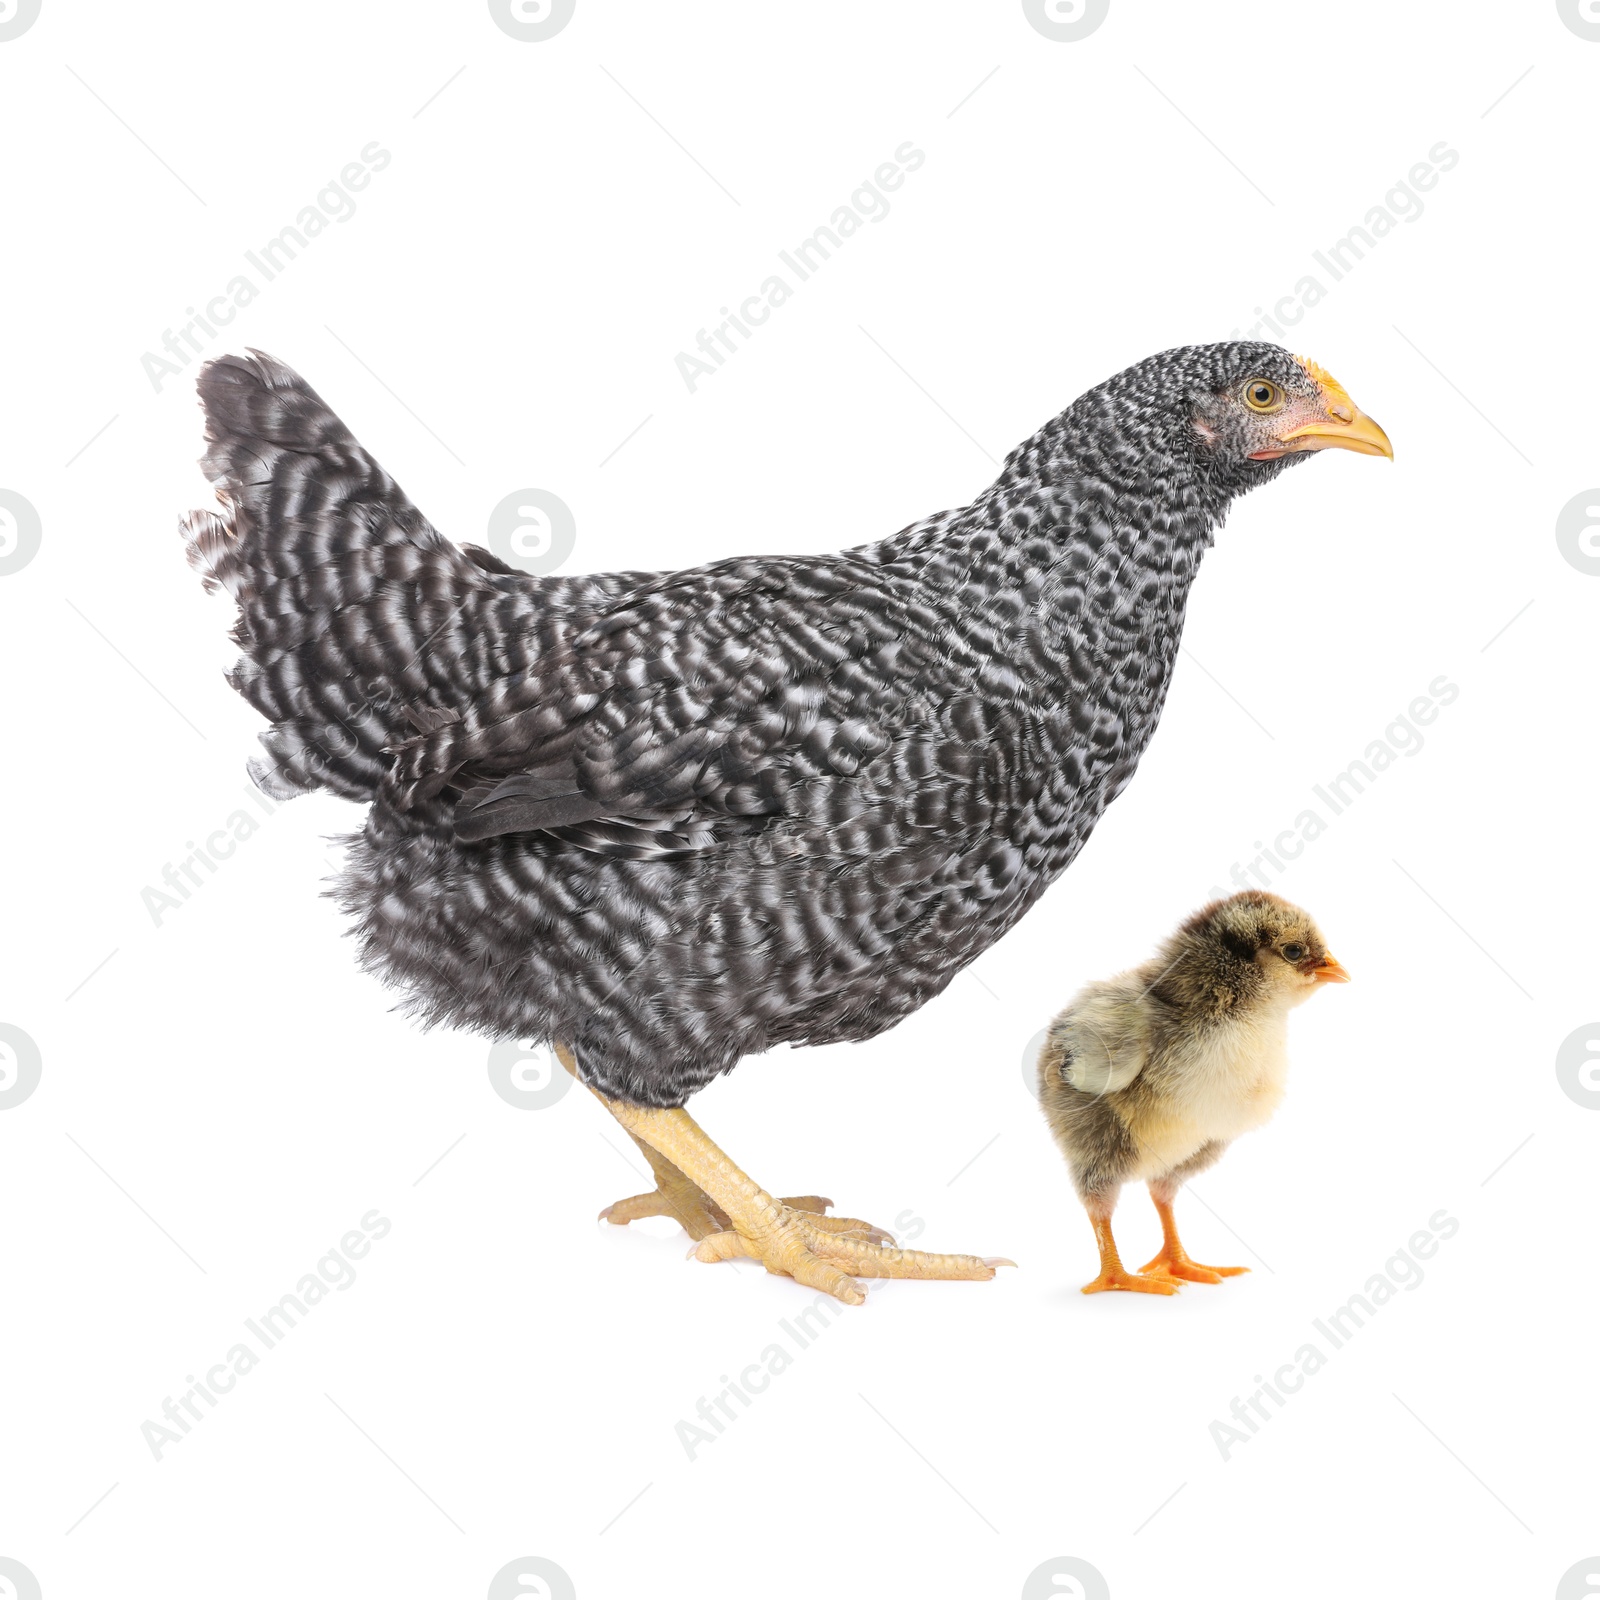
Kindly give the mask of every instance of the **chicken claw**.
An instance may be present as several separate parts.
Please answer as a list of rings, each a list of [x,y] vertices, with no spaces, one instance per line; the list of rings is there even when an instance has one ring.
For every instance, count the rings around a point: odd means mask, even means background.
[[[734,1164],[681,1108],[647,1108],[594,1093],[641,1148],[657,1177],[658,1190],[609,1206],[603,1216],[623,1223],[650,1214],[676,1217],[696,1241],[690,1255],[709,1263],[744,1256],[761,1261],[771,1273],[785,1275],[849,1304],[862,1304],[865,1296],[856,1278],[992,1279],[998,1266],[1015,1264],[1003,1259],[897,1249],[889,1232],[859,1219],[824,1214],[831,1201],[816,1195],[777,1200]],[[557,1054],[572,1071],[571,1051],[558,1044]]]
[[[597,1219],[620,1227],[644,1217],[666,1216],[678,1222],[694,1241],[730,1229],[730,1218],[707,1194],[659,1156],[652,1164],[657,1168],[658,1188],[613,1202],[600,1212]],[[882,1244],[895,1242],[891,1233],[861,1219],[825,1215],[834,1202],[818,1195],[782,1197],[778,1203],[798,1213],[806,1213],[811,1224],[829,1232],[858,1235]]]
[[[883,1233],[865,1224],[841,1229],[832,1225],[854,1221],[806,1214],[779,1203],[779,1214],[751,1235],[733,1228],[700,1240],[688,1254],[701,1262],[716,1262],[743,1256],[762,1261],[770,1273],[786,1275],[848,1303],[861,1304],[866,1296],[853,1280],[860,1277],[960,1280],[992,1280],[998,1266],[1015,1264],[1003,1259],[902,1250],[870,1235]]]

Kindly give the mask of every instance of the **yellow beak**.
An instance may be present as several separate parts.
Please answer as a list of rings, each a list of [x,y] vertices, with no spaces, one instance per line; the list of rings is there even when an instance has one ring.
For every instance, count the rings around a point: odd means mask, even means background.
[[[1383,429],[1357,407],[1347,392],[1330,373],[1309,358],[1302,356],[1297,358],[1309,377],[1317,383],[1324,404],[1325,420],[1310,423],[1280,436],[1279,442],[1297,451],[1341,448],[1362,454],[1394,458],[1393,448]],[[1306,441],[1294,446],[1291,441]]]
[[[1316,450],[1333,447],[1367,455],[1394,458],[1393,446],[1384,431],[1376,422],[1347,400],[1329,406],[1329,421],[1308,424],[1281,436],[1280,442],[1288,445],[1293,441],[1306,441],[1293,447],[1299,450]]]

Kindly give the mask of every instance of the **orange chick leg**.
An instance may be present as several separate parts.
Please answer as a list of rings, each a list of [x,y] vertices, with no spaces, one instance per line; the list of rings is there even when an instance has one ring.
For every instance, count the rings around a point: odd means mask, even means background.
[[[1177,1279],[1184,1281],[1215,1284],[1226,1278],[1248,1272],[1250,1268],[1235,1266],[1208,1266],[1195,1262],[1189,1257],[1180,1240],[1175,1221],[1171,1199],[1152,1195],[1162,1224],[1163,1244],[1161,1251],[1140,1270],[1140,1274],[1151,1274],[1157,1281]]]
[[[1179,1285],[1175,1278],[1148,1272],[1137,1274],[1128,1272],[1122,1264],[1112,1232],[1110,1216],[1090,1214],[1100,1257],[1100,1273],[1092,1282],[1083,1286],[1082,1292],[1086,1294],[1115,1290],[1172,1295],[1178,1292]]]

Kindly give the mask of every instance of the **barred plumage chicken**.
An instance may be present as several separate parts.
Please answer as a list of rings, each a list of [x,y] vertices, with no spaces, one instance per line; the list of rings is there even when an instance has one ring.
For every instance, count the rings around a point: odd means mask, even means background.
[[[704,1261],[742,1254],[855,1303],[859,1276],[992,1277],[990,1261],[896,1250],[881,1229],[833,1216],[817,1196],[777,1201],[732,1165],[682,1110],[685,1099],[752,1051],[873,1037],[922,1005],[1018,920],[1071,861],[1147,746],[1168,690],[1190,585],[1231,499],[1326,445],[1389,456],[1388,440],[1324,371],[1268,343],[1230,343],[1169,350],[1099,384],[1011,453],[998,480],[970,503],[841,554],[736,558],[678,572],[531,577],[437,532],[300,377],[261,354],[211,361],[199,378],[209,447],[203,461],[222,508],[185,519],[191,562],[238,603],[236,688],[270,723],[252,775],[275,798],[322,788],[369,806],[335,890],[359,930],[362,960],[422,1017],[498,1037],[548,1041],[641,1144],[659,1187],[608,1209],[613,1221],[664,1213],[684,1223]]]

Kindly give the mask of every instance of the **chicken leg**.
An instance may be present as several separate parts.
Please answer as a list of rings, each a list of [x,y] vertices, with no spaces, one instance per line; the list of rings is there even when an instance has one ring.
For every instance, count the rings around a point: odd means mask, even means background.
[[[664,1216],[674,1219],[695,1242],[712,1234],[727,1231],[732,1225],[726,1213],[679,1168],[630,1130],[628,1135],[649,1164],[656,1179],[656,1189],[618,1200],[603,1208],[597,1219],[621,1226],[646,1217]],[[810,1214],[815,1225],[830,1231],[854,1233],[879,1243],[894,1243],[893,1234],[860,1219],[826,1216],[834,1201],[817,1195],[783,1197],[778,1203],[791,1209]],[[577,1079],[576,1062],[565,1044],[554,1045],[558,1060]],[[595,1096],[609,1106],[604,1096]]]
[[[865,1298],[856,1277],[988,1280],[1009,1260],[902,1250],[887,1242],[883,1232],[855,1219],[828,1217],[807,1209],[807,1204],[824,1204],[819,1197],[801,1197],[801,1205],[772,1197],[730,1160],[684,1110],[641,1107],[594,1092],[624,1129],[668,1168],[651,1161],[658,1178],[657,1193],[620,1202],[622,1220],[652,1214],[685,1215],[698,1228],[720,1220],[726,1225],[700,1234],[683,1222],[697,1241],[689,1255],[706,1263],[746,1256],[761,1261],[771,1273],[785,1275],[849,1304],[862,1304]],[[569,1070],[575,1070],[571,1052],[558,1044],[556,1053]]]
[[[727,1214],[699,1187],[670,1161],[630,1131],[630,1137],[647,1160],[658,1182],[654,1190],[615,1201],[600,1212],[598,1219],[621,1226],[644,1217],[667,1216],[678,1222],[695,1242],[732,1227]],[[818,1195],[782,1197],[779,1203],[793,1210],[810,1214],[817,1225],[835,1232],[850,1232],[883,1243],[893,1243],[893,1234],[858,1219],[825,1215],[834,1201]]]
[[[1249,1272],[1250,1268],[1235,1266],[1207,1266],[1193,1261],[1188,1255],[1178,1235],[1172,1204],[1175,1191],[1152,1183],[1151,1194],[1162,1223],[1163,1246],[1156,1256],[1138,1271],[1140,1276],[1148,1275],[1160,1279],[1216,1284],[1225,1278]]]

